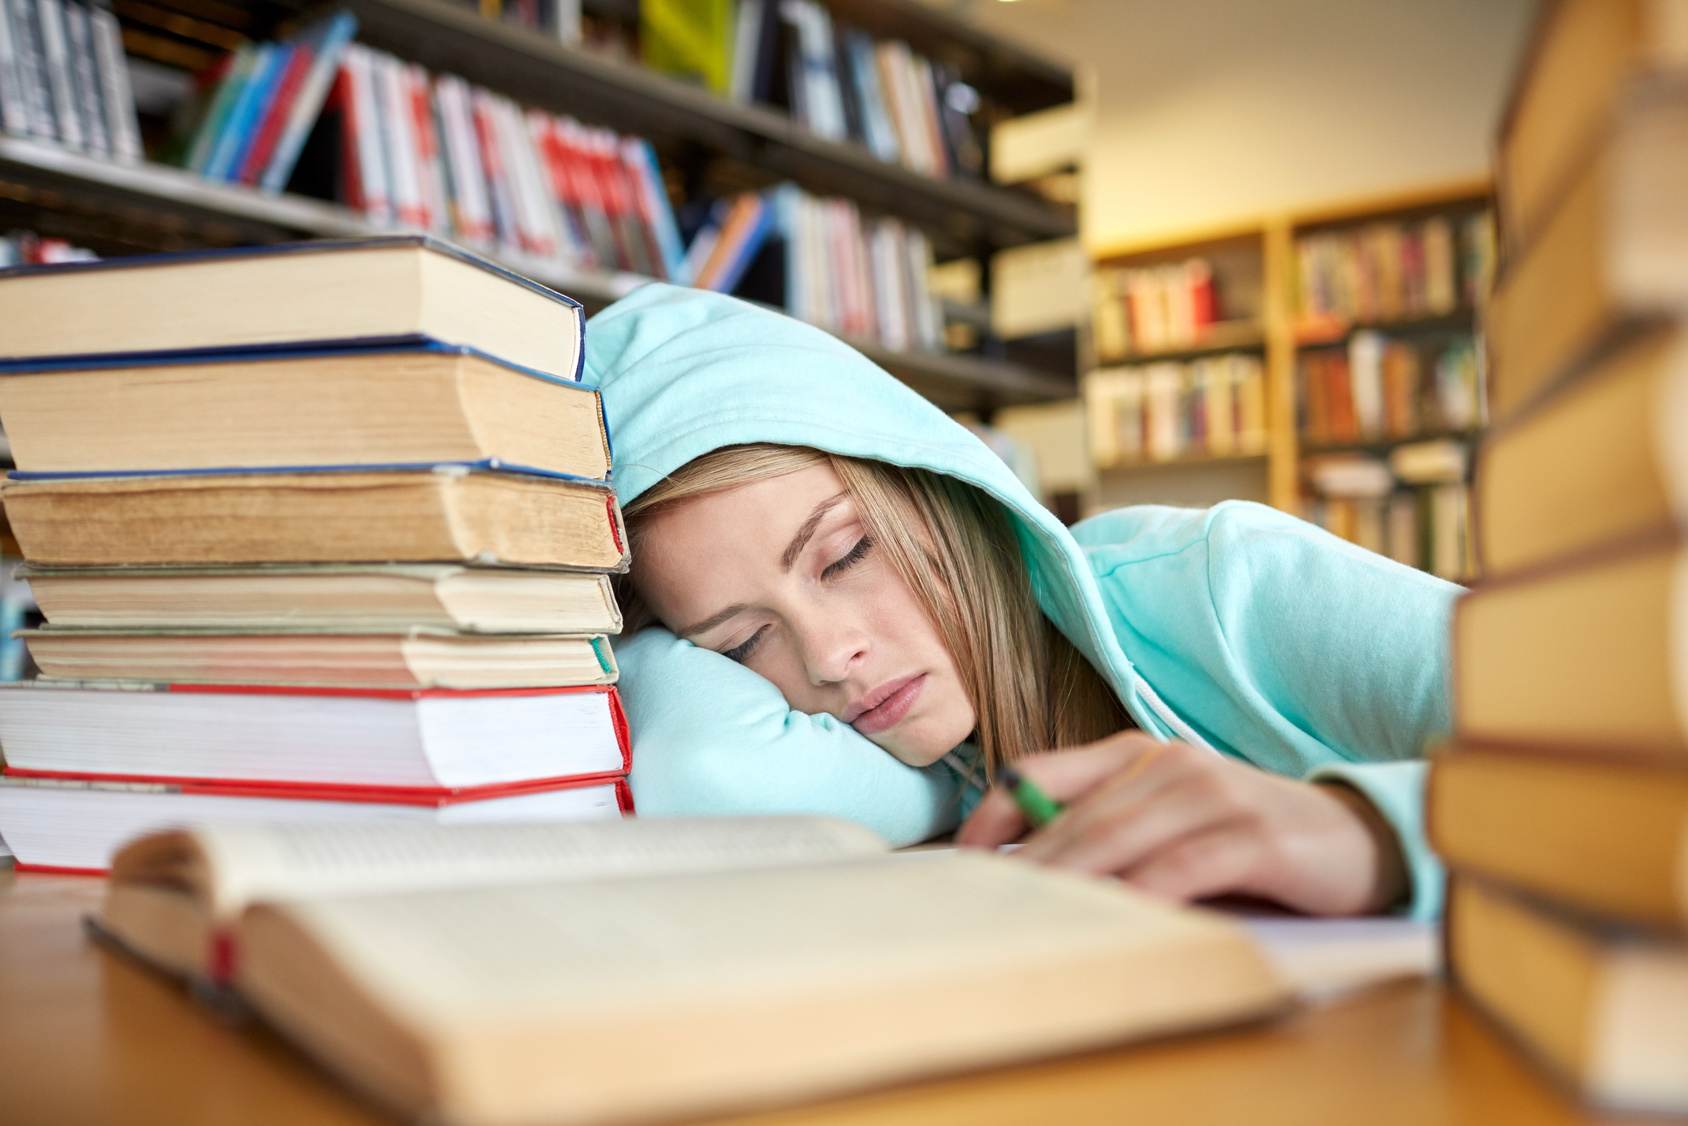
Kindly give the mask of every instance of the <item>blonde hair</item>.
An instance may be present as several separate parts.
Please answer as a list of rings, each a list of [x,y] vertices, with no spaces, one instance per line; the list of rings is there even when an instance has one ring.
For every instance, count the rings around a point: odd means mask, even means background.
[[[849,493],[868,536],[883,551],[924,608],[948,648],[978,720],[974,736],[988,780],[1003,765],[1037,751],[1094,741],[1130,725],[1130,718],[1093,666],[1045,617],[1037,605],[1010,519],[1001,506],[977,489],[941,474],[794,446],[757,444],[726,447],[691,461],[641,494],[625,511],[636,568],[620,588],[628,633],[655,623],[655,616],[636,591],[638,542],[652,515],[714,492],[828,463]]]

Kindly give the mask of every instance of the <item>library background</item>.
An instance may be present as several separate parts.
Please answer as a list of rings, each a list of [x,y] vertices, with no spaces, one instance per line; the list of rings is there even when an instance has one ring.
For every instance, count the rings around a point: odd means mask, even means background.
[[[1528,18],[1523,2],[1479,13],[1426,12],[1407,36],[1465,45],[1388,92],[1396,104],[1325,137],[1282,137],[1273,165],[1314,149],[1331,174],[1191,194],[1168,179],[1161,196],[1196,200],[1184,215],[1131,205],[1127,190],[1205,163],[1158,152],[1130,88],[1158,74],[1152,51],[1088,46],[1200,34],[1205,16],[1090,3],[878,0],[358,0],[333,7],[250,0],[0,0],[0,266],[413,230],[455,241],[598,309],[651,277],[715,289],[776,306],[836,333],[982,433],[1065,521],[1124,503],[1208,504],[1238,496],[1290,510],[1368,548],[1457,581],[1472,573],[1466,513],[1471,444],[1485,422],[1483,353],[1475,324],[1495,266],[1484,140]],[[1250,160],[1239,120],[1187,127],[1185,137]],[[1332,31],[1353,53],[1379,49],[1372,4]],[[0,609],[7,631],[32,622],[28,589],[6,578]],[[0,679],[30,675],[25,649],[6,639]],[[1241,41],[1235,28],[1202,52],[1216,70]],[[1412,84],[1454,91],[1425,111]],[[1324,63],[1331,97],[1354,63]]]
[[[90,1120],[368,1121],[282,1040],[413,1117],[468,1122],[645,1120],[832,1096],[810,1121],[1088,1120],[1122,1107],[1150,1121],[1373,1121],[1642,1122],[1688,1109],[1688,701],[1684,521],[1688,519],[1688,0],[0,0],[0,312],[6,517],[0,535],[0,719],[0,1065],[0,1120]],[[735,295],[829,331],[970,428],[1067,524],[1125,505],[1263,503],[1329,530],[1350,573],[1389,576],[1367,592],[1379,635],[1423,621],[1373,591],[1455,592],[1364,552],[1462,584],[1448,631],[1448,724],[1411,749],[1435,666],[1375,646],[1340,672],[1293,575],[1293,623],[1255,648],[1271,687],[1271,743],[1378,834],[1401,845],[1409,890],[1368,918],[1311,919],[1224,897],[1197,910],[952,848],[930,782],[875,752],[830,764],[736,732],[674,791],[737,812],[739,774],[769,775],[770,809],[837,812],[868,793],[848,772],[869,763],[917,786],[922,819],[880,839],[846,820],[668,817],[639,777],[618,678],[636,657],[611,578],[630,564],[603,401],[580,376],[586,317],[655,279]],[[1184,741],[1203,742],[1190,677],[1136,697]],[[1125,764],[1096,794],[1150,823],[1163,807],[1120,785],[1159,757],[1126,739]],[[680,735],[641,745],[690,755],[725,723],[665,702]],[[1033,778],[988,774],[1036,826],[1063,813]],[[1206,754],[1158,759],[1187,778],[1247,773]],[[1264,726],[1212,740],[1247,759]],[[1200,1028],[1134,1056],[1115,1042]],[[1291,716],[1303,691],[1337,731]],[[869,859],[896,844],[959,855]],[[409,822],[414,838],[349,831]],[[776,698],[769,728],[802,727]],[[256,1011],[281,1039],[232,1020]]]

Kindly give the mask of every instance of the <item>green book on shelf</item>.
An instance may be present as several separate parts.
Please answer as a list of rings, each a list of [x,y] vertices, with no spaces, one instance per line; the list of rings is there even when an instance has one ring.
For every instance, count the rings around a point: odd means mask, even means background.
[[[640,50],[645,65],[660,72],[696,81],[718,95],[727,96],[730,87],[735,26],[733,0],[640,0]]]

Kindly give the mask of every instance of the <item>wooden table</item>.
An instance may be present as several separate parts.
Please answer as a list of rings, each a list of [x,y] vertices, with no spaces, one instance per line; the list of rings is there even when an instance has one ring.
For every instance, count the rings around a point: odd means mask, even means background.
[[[1626,1120],[1588,1114],[1541,1078],[1459,1002],[1434,983],[1410,982],[1380,987],[1264,1025],[931,1082],[837,1101],[734,1119],[747,1125],[864,1123],[976,1126],[989,1123],[1276,1124],[1536,1126]],[[230,1027],[182,989],[85,940],[78,921],[103,895],[103,880],[0,872],[0,1125],[161,1123],[169,1126],[271,1124],[330,1126],[387,1122],[260,1026]]]

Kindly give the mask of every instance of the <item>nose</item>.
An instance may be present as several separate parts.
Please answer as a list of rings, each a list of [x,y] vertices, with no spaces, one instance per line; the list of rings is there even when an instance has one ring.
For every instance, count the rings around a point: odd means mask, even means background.
[[[868,635],[849,615],[832,608],[817,606],[806,612],[798,623],[798,634],[806,673],[811,684],[819,687],[844,681],[870,649]]]

